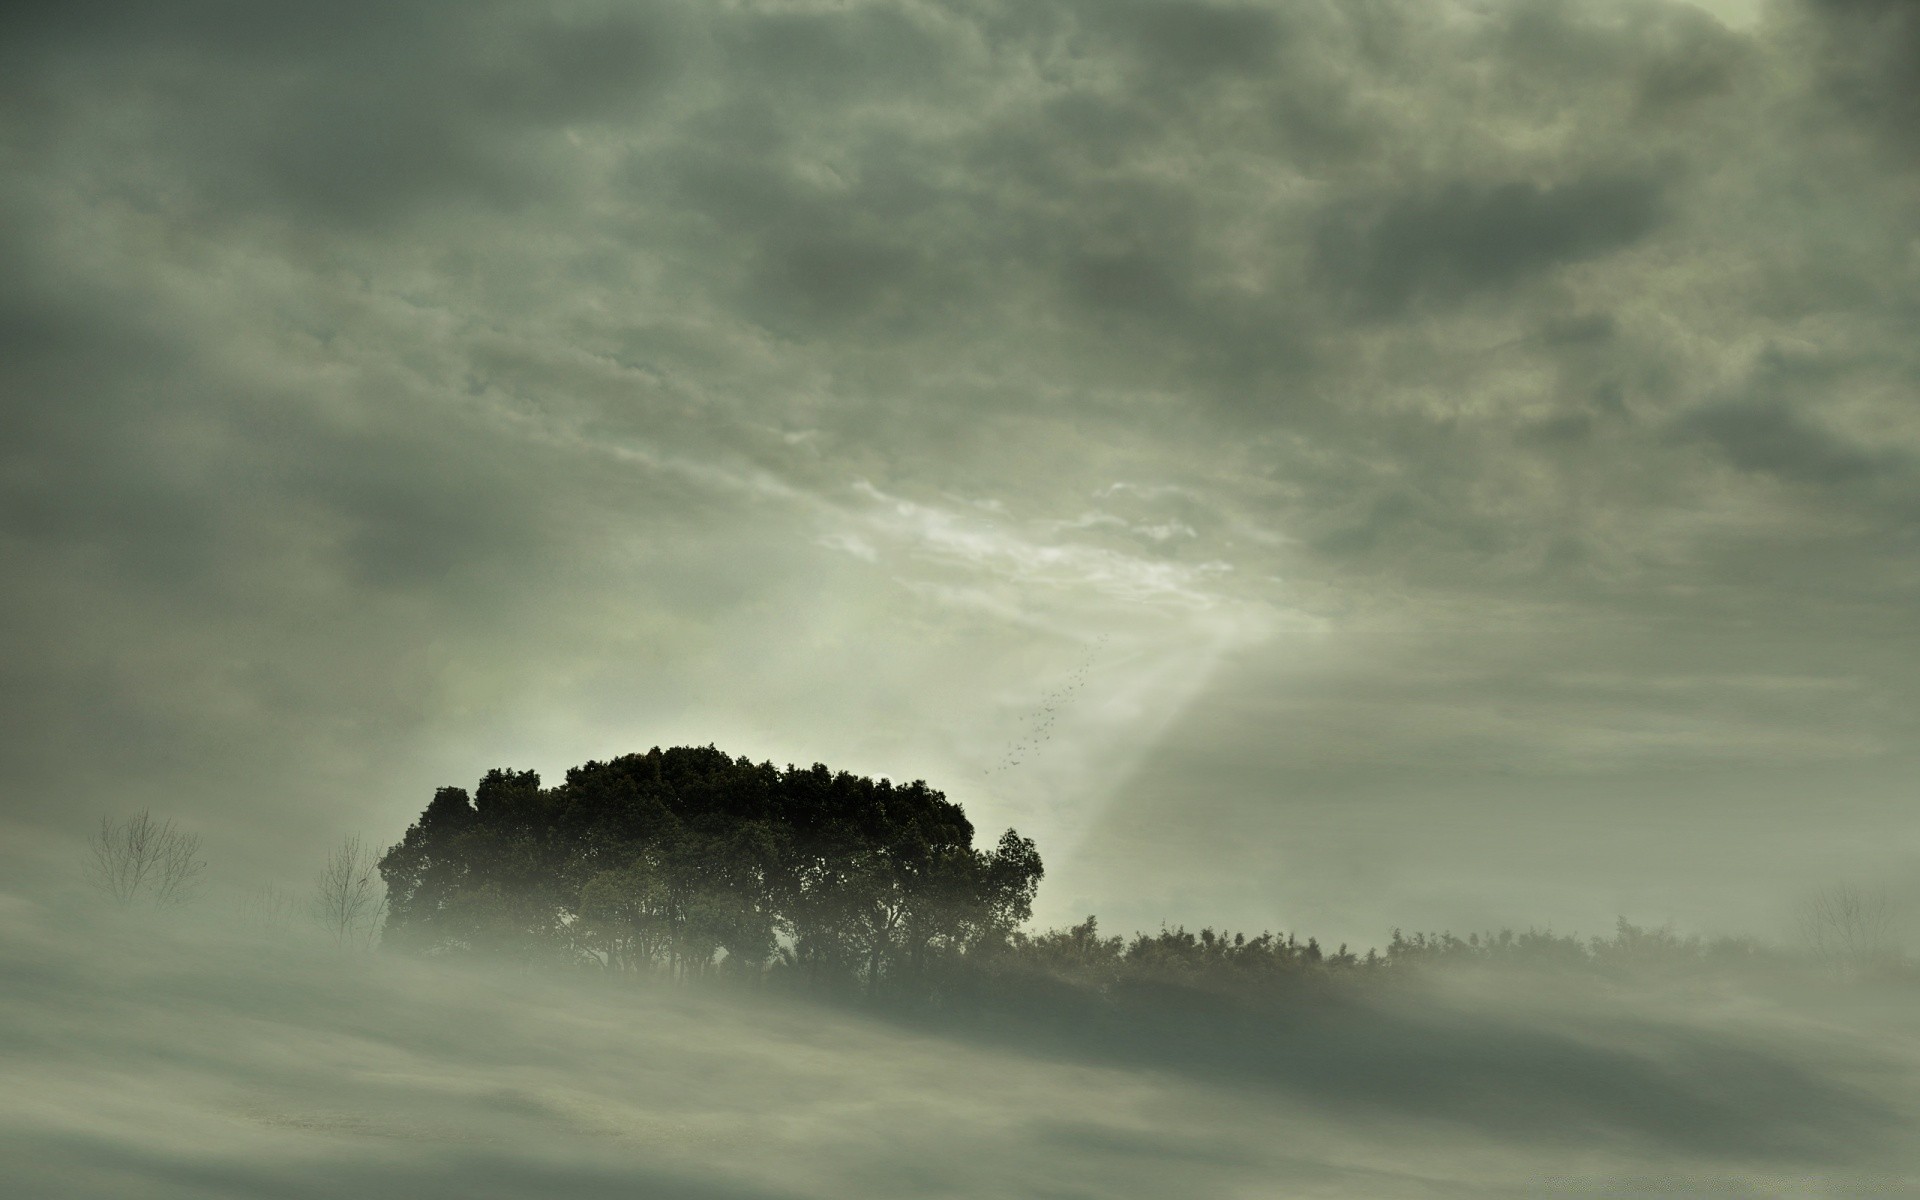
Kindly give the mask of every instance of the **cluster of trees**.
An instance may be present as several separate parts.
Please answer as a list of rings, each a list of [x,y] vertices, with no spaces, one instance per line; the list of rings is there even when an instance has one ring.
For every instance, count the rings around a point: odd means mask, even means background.
[[[1007,942],[1028,917],[1043,867],[1033,843],[1009,828],[992,850],[975,849],[973,828],[959,806],[920,781],[899,785],[815,766],[803,769],[734,759],[710,746],[660,749],[573,768],[560,785],[544,789],[533,771],[491,770],[473,791],[442,787],[403,839],[378,861],[389,897],[384,935],[390,945],[430,953],[488,950],[530,961],[586,965],[621,974],[781,976],[824,990],[916,995],[939,989],[968,958]]]
[[[796,981],[821,990],[895,996],[989,1010],[1002,1002],[1062,1003],[1069,1010],[1181,999],[1255,1006],[1312,987],[1434,966],[1505,965],[1618,975],[1750,967],[1779,957],[1752,939],[1686,937],[1621,921],[1611,937],[1582,938],[1535,930],[1478,934],[1394,933],[1384,950],[1325,949],[1313,938],[1167,929],[1126,939],[1102,934],[1094,917],[1068,929],[1025,931],[1043,865],[1031,841],[1008,829],[992,850],[975,849],[973,828],[958,805],[926,786],[732,758],[709,746],[662,749],[576,767],[559,786],[543,788],[534,772],[494,770],[474,790],[442,787],[403,839],[377,861],[387,892],[384,935],[388,945],[430,953],[489,951],[535,962],[683,978],[725,976]],[[1852,959],[1882,952],[1889,940],[1889,909],[1851,890],[1837,888],[1810,903],[1805,933],[1819,953]],[[346,904],[349,878],[371,897],[364,867],[343,870],[335,898]]]
[[[388,946],[434,954],[478,951],[623,975],[775,979],[822,991],[902,998],[983,1012],[1027,1005],[1078,1013],[1198,1003],[1256,1008],[1315,987],[1436,967],[1504,966],[1613,975],[1715,971],[1781,964],[1790,957],[1753,939],[1686,937],[1620,920],[1611,937],[1580,938],[1535,929],[1468,935],[1393,932],[1384,951],[1325,950],[1315,938],[1172,928],[1126,938],[1102,934],[1094,916],[1064,930],[1026,931],[1043,866],[1033,843],[1009,828],[990,851],[974,848],[974,829],[959,806],[927,786],[731,758],[710,746],[655,750],[573,768],[561,785],[545,789],[534,772],[491,770],[474,791],[442,787],[401,841],[382,854],[352,836],[333,849],[305,898],[270,887],[253,898],[254,917],[278,933],[301,911],[340,946]],[[89,842],[89,879],[116,906],[179,906],[198,894],[206,866],[197,836],[147,813],[101,821]],[[1843,978],[1912,974],[1898,944],[1895,908],[1886,892],[1839,884],[1809,896],[1800,907],[1800,934],[1814,961]]]

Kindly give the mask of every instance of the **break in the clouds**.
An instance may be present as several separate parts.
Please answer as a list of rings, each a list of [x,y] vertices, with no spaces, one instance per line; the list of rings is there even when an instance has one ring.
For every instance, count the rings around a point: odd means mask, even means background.
[[[269,6],[15,3],[0,20],[0,472],[8,818],[50,855],[95,812],[150,804],[202,825],[235,872],[279,870],[343,828],[395,833],[436,784],[680,742],[933,782],[989,826],[1020,823],[1057,868],[1041,908],[1293,925],[1469,920],[1597,922],[1658,879],[1681,914],[1736,926],[1797,844],[1814,874],[1892,871],[1917,831],[1876,799],[1910,774],[1917,478],[1915,11],[1896,0],[1490,2],[402,3]],[[1675,795],[1692,874],[1625,841],[1543,878],[1548,847],[1652,794]],[[1368,831],[1405,814],[1460,832],[1453,862],[1393,850],[1386,876],[1361,866]],[[1046,698],[1085,671],[1086,686],[1017,770],[998,770]],[[1823,771],[1830,795],[1788,795],[1803,771]]]

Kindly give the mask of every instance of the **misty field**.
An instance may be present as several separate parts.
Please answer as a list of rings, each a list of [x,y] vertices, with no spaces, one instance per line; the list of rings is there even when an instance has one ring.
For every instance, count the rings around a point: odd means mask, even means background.
[[[11,896],[0,910],[7,984],[0,1000],[0,1146],[11,1196],[194,1197],[1039,1197],[1842,1196],[1914,1194],[1920,1159],[1910,1136],[1920,1109],[1920,1025],[1906,985],[1844,985],[1811,977],[1607,986],[1532,975],[1459,972],[1303,1008],[1244,1047],[1191,1048],[1248,1030],[1193,1028],[1167,1053],[1039,1026],[942,1030],[810,1003],[583,976],[563,979],[340,950],[296,930],[274,935],[138,911],[84,919]]]

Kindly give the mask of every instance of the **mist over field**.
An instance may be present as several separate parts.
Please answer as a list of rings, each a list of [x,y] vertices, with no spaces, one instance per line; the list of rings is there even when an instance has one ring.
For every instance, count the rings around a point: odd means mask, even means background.
[[[17,0],[0,8],[0,1184],[6,1196],[1819,1196],[1916,1194],[1913,970],[1920,930],[1920,6],[1897,0],[238,0]]]
[[[340,952],[299,929],[263,935],[240,922],[61,916],[12,896],[2,911],[7,970],[0,1122],[11,1196],[270,1197],[532,1197],[1305,1196],[1330,1197],[1911,1196],[1920,1163],[1910,1132],[1920,1112],[1920,1027],[1911,989],[1840,988],[1792,975],[1703,988],[1685,979],[1594,988],[1532,974],[1452,975],[1301,1011],[1263,1047],[1206,1056],[1027,1030],[929,1026],[788,1000],[578,977],[564,982],[512,970]],[[1199,1026],[1194,1042],[1244,1035]]]

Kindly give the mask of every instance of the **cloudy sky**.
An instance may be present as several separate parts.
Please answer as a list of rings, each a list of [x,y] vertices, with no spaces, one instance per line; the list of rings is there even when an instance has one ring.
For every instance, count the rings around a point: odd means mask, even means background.
[[[1920,583],[1920,13],[1900,0],[1452,0],[529,3],[135,4],[11,3],[0,23],[0,744],[7,864],[17,879],[65,880],[88,822],[148,806],[202,832],[223,887],[304,875],[345,832],[392,842],[438,785],[674,744],[933,783],[988,833],[1016,824],[1048,859],[1040,917],[1267,926],[1377,943],[1390,926],[1610,928],[1614,916],[1705,930],[1777,931],[1801,888],[1917,878],[1915,586]]]

